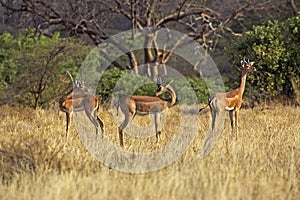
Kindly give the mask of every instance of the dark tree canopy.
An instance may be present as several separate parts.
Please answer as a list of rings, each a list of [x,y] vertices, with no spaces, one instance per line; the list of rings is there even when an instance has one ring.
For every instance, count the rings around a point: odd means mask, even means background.
[[[242,27],[242,22],[248,12],[257,12],[262,10],[271,5],[269,1],[229,1],[227,4],[222,1],[214,1],[214,3],[209,3],[206,1],[186,0],[168,1],[150,0],[152,1],[140,0],[115,0],[93,1],[89,0],[79,1],[56,0],[52,1],[42,0],[25,0],[13,1],[1,0],[1,9],[4,14],[3,20],[9,24],[16,21],[19,27],[33,26],[39,34],[50,36],[59,31],[66,36],[87,36],[96,46],[113,34],[121,31],[133,29],[142,29],[145,27],[164,27],[176,30],[187,34],[202,45],[207,51],[213,47],[217,39],[222,37],[227,34],[236,35],[241,35],[240,28],[236,28],[232,25],[240,23]],[[162,54],[167,52],[158,52],[144,51],[145,63],[158,61]],[[130,52],[128,55],[129,67],[135,69],[140,64],[134,53]],[[153,43],[155,38],[149,36],[149,44]],[[167,61],[163,59],[158,63],[165,64]],[[118,63],[113,63],[119,67]]]

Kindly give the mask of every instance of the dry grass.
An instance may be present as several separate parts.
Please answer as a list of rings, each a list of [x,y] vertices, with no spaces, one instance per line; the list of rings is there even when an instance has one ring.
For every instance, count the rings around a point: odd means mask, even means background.
[[[238,140],[231,139],[229,121],[226,120],[223,135],[210,155],[204,159],[198,158],[209,121],[209,113],[205,113],[199,116],[199,131],[186,153],[174,163],[165,168],[155,172],[140,174],[133,174],[116,171],[104,166],[93,157],[85,148],[78,137],[73,126],[67,143],[65,146],[64,121],[64,116],[57,111],[35,110],[1,106],[0,111],[0,129],[1,133],[0,146],[0,175],[2,179],[0,185],[0,199],[188,199],[299,199],[300,193],[300,108],[275,106],[271,109],[264,109],[256,108],[252,110],[242,109],[240,116],[240,135]],[[125,134],[125,149],[129,151],[156,151],[160,146],[155,144],[155,137],[147,139],[133,139]],[[161,145],[166,145],[173,136],[172,131],[178,128],[178,108],[174,107],[169,111],[168,116],[174,115],[175,117],[167,119],[167,124],[163,129]],[[113,123],[111,111],[105,113],[101,110],[100,115],[106,126],[107,137],[118,146],[117,125]],[[134,120],[144,126],[148,124],[151,120],[140,117]]]

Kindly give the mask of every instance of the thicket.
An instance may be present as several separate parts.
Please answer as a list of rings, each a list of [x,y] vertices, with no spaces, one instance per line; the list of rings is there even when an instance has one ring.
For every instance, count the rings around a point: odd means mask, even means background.
[[[47,107],[68,91],[72,86],[70,79],[66,74],[66,70],[70,71],[75,78],[80,66],[93,47],[84,44],[77,40],[70,38],[62,38],[58,33],[50,37],[37,35],[33,29],[28,29],[25,33],[14,36],[8,33],[3,33],[0,37],[0,82],[1,104],[17,104],[34,107]],[[227,50],[230,54],[234,62],[239,61],[241,57],[248,55],[251,60],[255,61],[255,65],[257,72],[249,74],[246,92],[246,95],[253,100],[261,101],[267,98],[272,98],[283,96],[289,99],[296,99],[299,94],[300,72],[300,54],[299,50],[300,42],[300,12],[298,16],[289,19],[283,22],[271,21],[265,25],[259,26],[254,26],[253,30],[245,32],[244,36],[231,45]],[[206,82],[198,78],[191,76],[181,80],[177,80],[172,83],[178,94],[178,100],[182,102],[183,98],[194,93],[197,99],[183,100],[187,103],[194,102],[206,102],[209,95]],[[129,74],[125,70],[121,70],[116,68],[111,68],[102,74],[98,84],[96,94],[102,97],[103,102],[112,99],[112,94],[117,95],[121,92],[116,87],[123,76]],[[134,81],[130,81],[121,83],[126,88],[136,88],[131,94],[142,95],[154,95],[157,88],[156,84],[152,82],[148,79],[137,76],[138,84]],[[240,66],[240,63],[232,63],[236,66]],[[141,83],[142,87],[135,87]]]
[[[75,79],[80,65],[85,62],[86,57],[91,54],[93,47],[85,45],[71,38],[61,38],[58,33],[51,37],[36,35],[34,29],[28,29],[25,33],[14,36],[6,32],[0,35],[0,43],[1,47],[0,54],[0,82],[1,104],[5,104],[29,106],[34,108],[41,107],[47,108],[58,100],[62,95],[66,93],[73,87],[70,79],[66,73],[68,69]],[[133,80],[122,82],[121,78],[129,72],[115,68],[112,68],[107,70],[102,74],[98,84],[96,94],[101,97],[103,102],[111,100],[112,94],[116,95],[125,94],[127,89],[119,91],[115,86],[121,85],[129,90],[135,88],[134,92],[127,90],[128,94],[141,95],[154,95],[158,86],[148,78],[140,76],[133,77]],[[172,85],[176,90],[179,101],[186,103],[207,101],[209,93],[205,82],[197,77],[187,77],[183,80],[174,80]],[[98,63],[100,65],[101,63],[96,57],[92,59],[86,59],[94,66]],[[196,94],[196,99],[186,99],[191,95]],[[170,98],[166,95],[163,95],[164,98]],[[88,81],[88,77],[82,77]],[[134,87],[137,85],[141,85],[141,87]],[[92,70],[87,67],[85,70]],[[85,65],[91,64],[86,62]]]
[[[90,51],[91,47],[84,45],[78,41],[68,38],[61,38],[58,32],[50,38],[42,35],[37,35],[33,29],[28,29],[25,33],[14,36],[6,32],[0,35],[0,83],[1,103],[14,104],[19,104],[32,107],[47,107],[52,102],[56,101],[62,94],[67,92],[71,86],[69,77],[66,74],[66,70],[70,71],[75,77],[78,67],[89,51]]]
[[[104,71],[102,75],[98,85],[97,90],[98,95],[102,97],[103,100],[110,100],[113,96],[117,98],[121,96],[130,94],[135,95],[154,95],[157,89],[157,85],[147,77],[143,76],[136,75],[126,71],[115,68]],[[176,91],[177,99],[179,103],[183,103],[206,102],[210,94],[208,89],[207,84],[203,79],[199,79],[199,77],[194,76],[192,77],[178,78],[171,83],[171,85]],[[170,98],[167,94],[162,95],[162,97],[167,99]],[[209,82],[210,86],[214,88],[214,82]],[[131,74],[127,78],[125,76]]]
[[[245,33],[241,39],[237,40],[228,50],[232,56],[233,60],[239,60],[242,56],[247,55],[254,61],[257,72],[248,75],[248,80],[249,85],[247,88],[246,94],[254,100],[261,101],[267,99],[265,98],[272,99],[282,96],[287,98],[285,99],[297,99],[297,93],[299,89],[297,86],[300,82],[300,53],[299,49],[300,43],[300,12],[297,16],[282,22],[275,21],[269,21],[266,25],[258,26],[254,26],[252,30]]]

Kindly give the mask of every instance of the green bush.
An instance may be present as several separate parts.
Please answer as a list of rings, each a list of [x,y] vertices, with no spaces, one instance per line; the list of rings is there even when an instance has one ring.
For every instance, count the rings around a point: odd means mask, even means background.
[[[299,51],[300,41],[300,13],[295,17],[280,23],[277,21],[271,21],[267,24],[263,26],[254,26],[252,31],[246,32],[243,37],[228,49],[232,58],[236,62],[245,56],[249,57],[251,60],[255,61],[255,65],[257,72],[249,74],[248,81],[251,86],[246,90],[246,94],[250,97],[260,100],[271,97],[272,98],[280,96],[285,96],[291,98],[295,97],[295,92],[292,86],[292,80],[299,84],[300,80],[300,55]]]
[[[123,95],[147,95],[154,96],[157,89],[157,85],[148,78],[143,76],[136,75],[136,74],[115,68],[105,71],[101,77],[97,89],[97,94],[102,97],[102,101],[106,101],[112,98],[113,93],[117,98]],[[177,98],[179,102],[188,104],[194,102],[207,102],[207,100],[210,95],[206,84],[210,84],[211,89],[218,91],[217,85],[214,89],[214,85],[212,81],[207,83],[203,80],[196,77],[188,77],[185,79],[179,79],[175,80],[171,83],[172,87],[176,90]],[[166,99],[169,98],[166,93],[161,97]]]
[[[39,106],[46,107],[52,102],[57,100],[65,91],[69,84],[64,84],[65,82],[69,82],[69,78],[65,80],[65,72],[67,69],[74,75],[86,55],[90,51],[90,47],[79,43],[79,42],[70,38],[68,39],[61,38],[58,33],[50,37],[36,35],[34,29],[28,29],[25,34],[20,34],[15,37],[8,33],[0,34],[0,43],[1,47],[0,54],[0,81],[1,103],[19,104],[37,108]]]

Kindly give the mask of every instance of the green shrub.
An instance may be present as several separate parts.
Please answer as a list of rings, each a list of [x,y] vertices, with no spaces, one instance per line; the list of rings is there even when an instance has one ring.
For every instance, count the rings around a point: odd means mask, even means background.
[[[65,91],[68,85],[63,83],[67,80],[69,83],[69,78],[65,79],[65,73],[67,69],[74,75],[84,58],[91,48],[78,42],[70,38],[68,39],[61,38],[58,33],[50,37],[36,35],[34,29],[28,29],[25,34],[20,34],[15,37],[8,33],[0,34],[0,43],[1,47],[0,54],[0,83],[1,103],[19,104],[37,108],[38,106],[46,107],[52,102],[57,100]]]
[[[255,61],[255,65],[257,72],[249,74],[248,78],[250,86],[248,90],[246,90],[246,95],[252,98],[259,100],[270,97],[272,98],[280,96],[285,96],[291,98],[291,99],[295,97],[295,92],[292,86],[292,80],[299,84],[300,80],[300,55],[299,51],[300,41],[300,12],[297,17],[291,18],[286,21],[280,23],[277,21],[269,21],[268,24],[261,26],[254,26],[252,31],[247,31],[241,39],[240,39],[228,49],[232,58],[236,62],[245,56],[249,57],[251,60]]]
[[[102,97],[102,101],[106,101],[112,98],[112,93],[116,98],[124,95],[147,95],[154,96],[158,86],[147,77],[137,75],[131,72],[129,72],[115,68],[105,71],[101,77],[97,89],[97,94]],[[196,77],[188,77],[185,79],[180,79],[174,80],[171,84],[175,90],[177,95],[177,100],[181,103],[187,103],[187,104],[195,102],[207,102],[207,100],[210,95],[207,86],[208,83],[213,91],[217,91],[221,89],[214,85],[212,80],[207,83],[203,80]],[[167,94],[163,94],[162,97],[166,99],[169,98]]]

